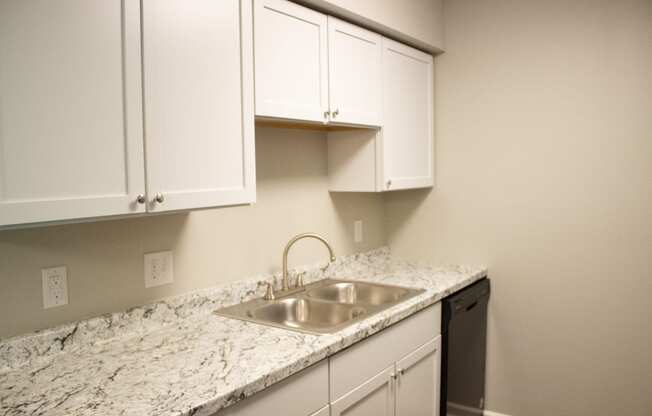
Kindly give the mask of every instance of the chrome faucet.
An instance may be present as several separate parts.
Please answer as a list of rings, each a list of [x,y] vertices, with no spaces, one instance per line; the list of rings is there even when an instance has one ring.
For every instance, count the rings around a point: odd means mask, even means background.
[[[319,240],[325,245],[329,252],[331,263],[336,260],[333,250],[329,243],[321,236],[315,233],[303,233],[295,236],[288,242],[284,250],[283,255],[282,284],[282,296],[302,290],[304,286],[302,276],[298,276],[295,290],[290,290],[289,285],[288,270],[287,259],[290,248],[298,241],[305,238],[313,238]],[[273,290],[271,283],[268,283],[266,293],[264,297],[265,300],[274,300],[276,296]]]
[[[318,240],[322,242],[327,248],[329,252],[331,262],[335,262],[335,258],[333,250],[329,243],[321,236],[317,234],[313,233],[304,233],[295,236],[288,242],[284,250],[283,257],[283,269],[282,290],[289,290],[287,258],[290,248],[298,241],[304,238],[313,238]],[[296,286],[303,286],[302,282],[298,282]]]

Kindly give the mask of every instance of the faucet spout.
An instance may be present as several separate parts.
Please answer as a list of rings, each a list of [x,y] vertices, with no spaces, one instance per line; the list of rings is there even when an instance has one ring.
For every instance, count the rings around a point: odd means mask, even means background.
[[[318,240],[322,242],[327,248],[329,252],[331,262],[335,262],[335,256],[332,248],[328,242],[321,236],[315,233],[303,233],[295,236],[288,242],[284,250],[283,255],[283,267],[282,286],[282,290],[289,290],[288,274],[288,270],[287,259],[290,248],[298,241],[305,238],[313,238]]]

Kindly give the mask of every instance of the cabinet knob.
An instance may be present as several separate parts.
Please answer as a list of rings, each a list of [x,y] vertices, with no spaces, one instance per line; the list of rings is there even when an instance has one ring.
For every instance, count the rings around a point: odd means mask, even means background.
[[[339,115],[339,109],[335,109],[332,114],[332,117],[334,118],[338,117],[336,116]]]
[[[324,111],[324,124],[327,124],[328,123],[330,114],[331,114],[330,111],[326,110],[328,111]]]
[[[163,203],[165,200],[164,195],[161,193],[157,193],[154,198],[153,201],[153,202],[158,203]]]
[[[144,204],[146,202],[146,198],[144,194],[139,194],[136,200],[138,204]]]
[[[390,188],[392,184],[392,180],[391,179],[387,181],[387,188]]]

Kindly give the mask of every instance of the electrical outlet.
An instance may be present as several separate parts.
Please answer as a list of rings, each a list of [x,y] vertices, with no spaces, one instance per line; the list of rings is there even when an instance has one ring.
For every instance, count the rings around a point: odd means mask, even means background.
[[[363,224],[362,220],[358,220],[354,221],[354,241],[355,243],[359,243],[363,242]]]
[[[67,269],[64,265],[60,267],[42,269],[43,308],[45,309],[59,306],[68,305],[67,275]]]
[[[173,256],[172,251],[162,251],[164,252],[149,253],[144,255],[145,275],[145,287],[148,288],[173,283]]]

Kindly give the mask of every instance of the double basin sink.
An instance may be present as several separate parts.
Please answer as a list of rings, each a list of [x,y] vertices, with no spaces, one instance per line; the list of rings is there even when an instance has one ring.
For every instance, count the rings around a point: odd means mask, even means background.
[[[217,310],[216,314],[224,316],[272,326],[309,333],[324,334],[336,332],[348,326],[391,307],[423,292],[424,290],[357,281],[327,279],[306,286],[273,300],[257,299]]]

